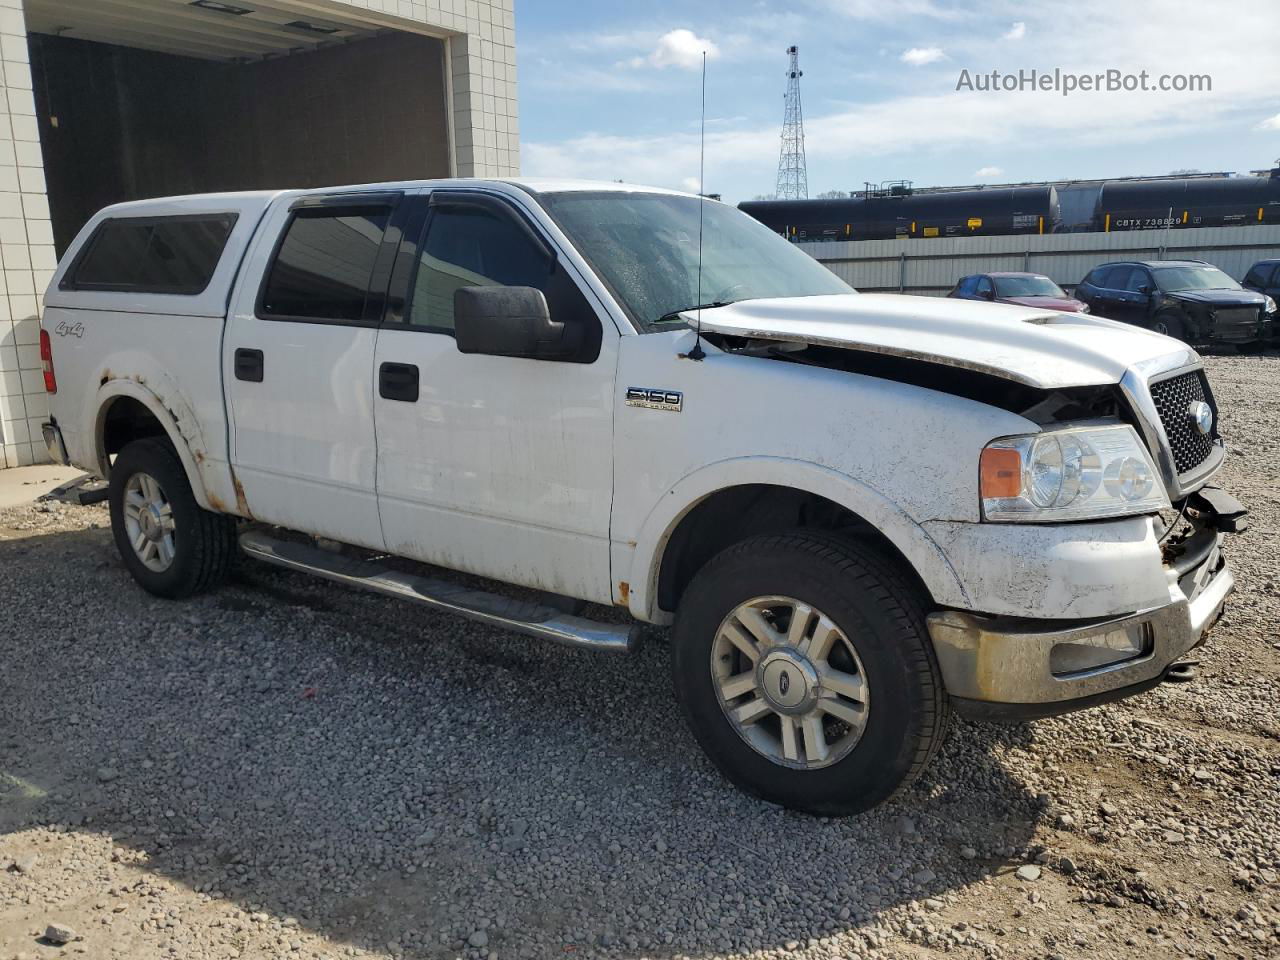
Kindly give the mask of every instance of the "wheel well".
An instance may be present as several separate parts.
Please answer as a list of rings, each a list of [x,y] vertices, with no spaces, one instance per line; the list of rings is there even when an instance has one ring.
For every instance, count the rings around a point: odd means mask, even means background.
[[[727,547],[752,536],[805,529],[825,532],[874,545],[899,566],[903,575],[921,590],[923,597],[930,596],[914,569],[893,543],[879,530],[844,506],[820,496],[791,488],[762,484],[750,484],[720,490],[701,501],[683,517],[669,539],[663,552],[657,586],[657,604],[663,611],[674,612],[685,589],[703,565]]]
[[[130,397],[119,397],[112,402],[107,411],[103,422],[101,444],[101,452],[104,468],[109,466],[112,457],[120,452],[127,444],[139,439],[150,437],[168,438],[168,433],[159,419],[142,402]]]

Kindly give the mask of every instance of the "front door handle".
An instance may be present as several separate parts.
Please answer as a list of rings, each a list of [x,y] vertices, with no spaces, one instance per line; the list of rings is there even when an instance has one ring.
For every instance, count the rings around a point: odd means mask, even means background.
[[[234,374],[236,379],[249,382],[264,382],[264,360],[263,351],[257,349],[237,348],[234,354]]]
[[[379,366],[379,395],[385,399],[406,402],[416,402],[419,397],[419,371],[417,365],[386,362]]]

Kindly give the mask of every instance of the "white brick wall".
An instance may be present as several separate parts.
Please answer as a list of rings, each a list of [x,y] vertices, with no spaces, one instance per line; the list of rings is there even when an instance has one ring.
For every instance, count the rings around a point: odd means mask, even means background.
[[[47,460],[39,429],[48,413],[38,349],[40,293],[46,288],[56,264],[32,89],[22,0],[0,0],[0,183],[0,468],[26,465]],[[337,8],[346,4],[449,32],[456,172],[460,176],[513,176],[519,172],[519,149],[513,0],[328,0]]]
[[[0,61],[3,96],[0,103],[0,342],[0,466],[21,466],[46,459],[39,427],[48,412],[39,357],[39,299],[37,293],[47,285],[56,263],[34,105],[21,0],[0,0]]]

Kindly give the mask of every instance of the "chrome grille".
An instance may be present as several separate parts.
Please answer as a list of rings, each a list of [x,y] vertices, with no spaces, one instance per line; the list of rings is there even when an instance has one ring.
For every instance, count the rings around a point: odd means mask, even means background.
[[[1204,401],[1214,408],[1216,426],[1216,408],[1212,400],[1203,371],[1197,370],[1151,383],[1149,389],[1165,432],[1178,475],[1182,475],[1201,465],[1211,455],[1216,428],[1207,436],[1200,433],[1194,425],[1188,412],[1189,405],[1195,401]]]

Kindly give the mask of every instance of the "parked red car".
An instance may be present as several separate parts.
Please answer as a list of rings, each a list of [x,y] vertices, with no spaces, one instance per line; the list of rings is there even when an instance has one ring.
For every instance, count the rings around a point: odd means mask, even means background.
[[[954,298],[1000,302],[1071,312],[1089,313],[1089,307],[1081,301],[1068,296],[1066,292],[1047,276],[1025,272],[995,272],[963,277],[947,295]]]

